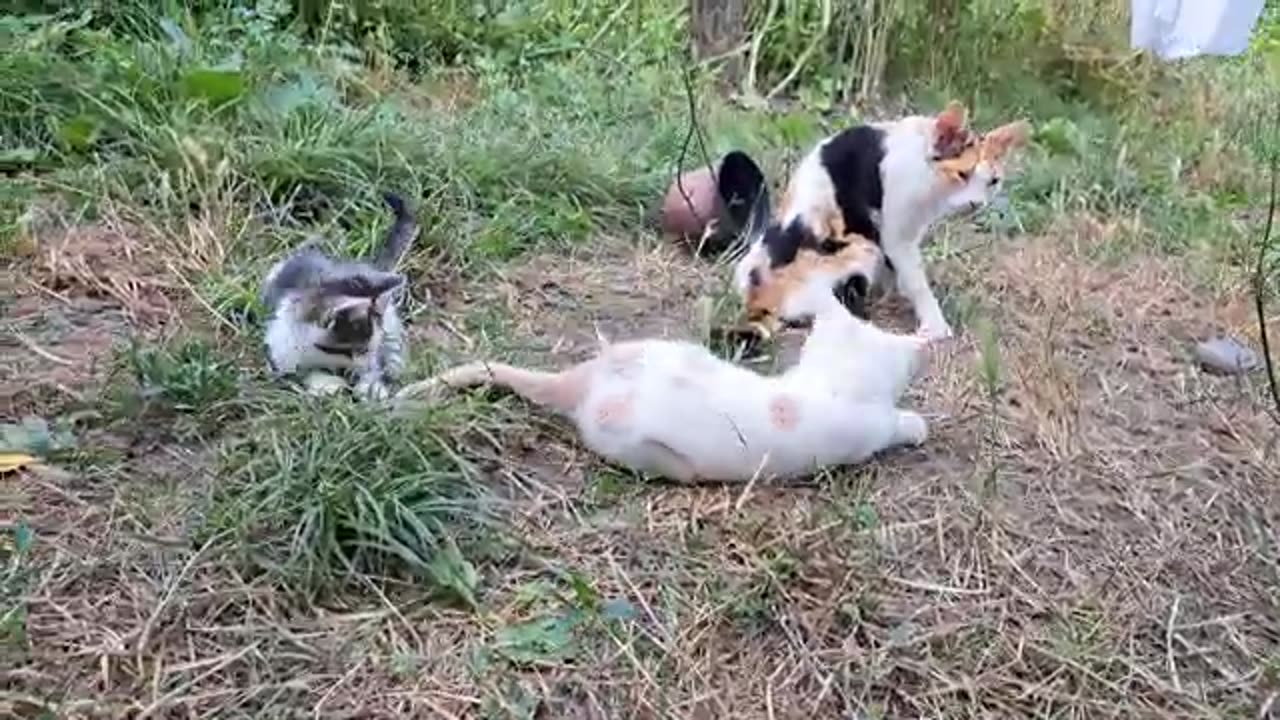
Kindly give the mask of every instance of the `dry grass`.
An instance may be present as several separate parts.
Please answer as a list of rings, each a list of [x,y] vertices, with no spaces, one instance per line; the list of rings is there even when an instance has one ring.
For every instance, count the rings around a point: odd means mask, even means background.
[[[696,488],[636,485],[586,456],[556,422],[510,428],[484,464],[513,501],[510,520],[527,544],[520,553],[487,568],[481,614],[467,614],[426,603],[414,586],[379,579],[313,605],[299,602],[259,579],[237,576],[223,560],[217,542],[196,550],[183,541],[185,519],[200,507],[199,484],[173,481],[206,473],[200,456],[162,447],[123,456],[107,471],[11,474],[0,480],[7,522],[21,516],[38,528],[38,573],[27,594],[30,648],[0,666],[0,712],[23,714],[51,701],[63,717],[361,716],[617,718],[1012,717],[1267,717],[1280,691],[1280,574],[1275,537],[1280,518],[1278,440],[1253,383],[1205,376],[1187,361],[1190,340],[1218,327],[1249,334],[1239,290],[1195,288],[1175,261],[1140,255],[1117,264],[1101,260],[1110,230],[1080,218],[1039,237],[971,252],[939,269],[940,284],[991,317],[1000,337],[1001,371],[994,409],[980,372],[978,342],[965,331],[936,362],[911,402],[938,417],[929,443],[804,487]],[[672,250],[602,243],[578,258],[538,257],[502,278],[456,289],[437,318],[451,355],[492,352],[495,344],[465,325],[480,310],[511,315],[501,334],[509,347],[533,348],[548,365],[589,351],[596,321],[610,334],[696,334],[698,296],[714,291],[713,275]],[[584,619],[560,646],[513,654],[512,629],[591,605],[590,598],[627,600],[635,616],[615,621]]]

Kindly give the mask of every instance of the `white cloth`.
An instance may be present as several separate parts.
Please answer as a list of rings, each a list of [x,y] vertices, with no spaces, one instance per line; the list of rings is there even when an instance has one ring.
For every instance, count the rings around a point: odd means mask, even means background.
[[[1264,0],[1131,0],[1131,44],[1134,48],[1150,50],[1166,61],[1202,55],[1239,55],[1248,48],[1251,32],[1262,11]]]

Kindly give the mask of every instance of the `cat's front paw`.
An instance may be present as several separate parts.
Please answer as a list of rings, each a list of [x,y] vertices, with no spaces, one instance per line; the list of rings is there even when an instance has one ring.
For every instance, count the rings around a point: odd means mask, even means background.
[[[355,386],[356,394],[362,399],[369,401],[381,401],[387,399],[390,395],[388,388],[381,380],[373,379],[368,380],[362,380]]]
[[[921,445],[928,439],[928,428],[926,420],[917,413],[909,411],[899,411],[897,418],[896,436],[901,444],[912,445]]]
[[[953,337],[953,332],[948,323],[944,320],[935,321],[922,323],[916,334],[928,341],[935,342],[945,340]]]

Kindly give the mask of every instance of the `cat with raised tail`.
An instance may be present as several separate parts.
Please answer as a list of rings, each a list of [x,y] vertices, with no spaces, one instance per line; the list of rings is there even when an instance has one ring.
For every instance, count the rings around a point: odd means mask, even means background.
[[[557,372],[536,371],[500,363],[471,362],[400,390],[394,401],[400,411],[409,410],[449,388],[491,384],[500,386],[572,420],[585,446],[607,459],[637,471],[678,481],[738,482],[790,478],[833,466],[858,463],[890,447],[924,442],[928,431],[922,416],[895,406],[903,392],[927,361],[927,342],[918,336],[891,334],[851,315],[830,290],[833,283],[848,270],[849,259],[830,256],[806,267],[806,284],[794,284],[779,308],[789,319],[813,318],[813,325],[796,364],[781,375],[762,375],[718,358],[701,345],[683,341],[652,339],[611,343],[601,338],[598,356]],[[877,252],[868,243],[865,252]]]
[[[407,279],[395,270],[419,230],[416,219],[401,197],[387,192],[384,199],[396,217],[387,238],[371,262],[330,258],[311,241],[271,267],[263,281],[262,300],[270,314],[265,336],[269,364],[275,377],[300,375],[312,392],[328,392],[342,388],[352,381],[358,397],[381,400],[389,395],[386,383],[397,378],[405,365],[405,338],[397,307],[398,296]]]
[[[865,318],[865,296],[886,269],[895,273],[898,291],[910,301],[920,326],[917,332],[930,339],[944,339],[952,334],[925,274],[921,246],[928,228],[947,216],[985,205],[1001,190],[1007,153],[1026,142],[1031,126],[1023,121],[1009,123],[983,134],[967,128],[965,107],[953,101],[937,116],[919,115],[851,127],[822,140],[806,155],[790,178],[776,217],[765,202],[754,205],[747,251],[734,267],[735,288],[745,300],[750,290],[805,254],[836,254],[853,238],[864,238],[882,247],[882,260],[874,267],[857,268],[851,276],[837,280],[837,291],[851,312]],[[759,305],[747,313],[768,328],[773,310]]]

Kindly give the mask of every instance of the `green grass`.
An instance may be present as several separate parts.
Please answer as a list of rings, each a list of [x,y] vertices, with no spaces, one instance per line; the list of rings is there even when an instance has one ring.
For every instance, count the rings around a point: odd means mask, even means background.
[[[479,479],[477,467],[460,454],[459,442],[473,423],[479,432],[487,420],[458,408],[449,408],[411,419],[395,418],[352,401],[283,397],[264,398],[241,438],[225,445],[204,532],[207,537],[225,535],[236,555],[251,568],[264,569],[299,590],[329,589],[349,573],[395,574],[404,571],[428,581],[434,588],[474,606],[479,585],[475,569],[459,549],[459,542],[476,541],[491,518],[496,500]]]
[[[0,59],[0,114],[6,163],[28,172],[0,196],[2,235],[16,238],[26,206],[39,194],[60,193],[89,218],[106,202],[125,206],[180,237],[193,210],[233,232],[219,239],[225,262],[195,277],[200,300],[240,334],[228,346],[248,347],[261,326],[255,286],[268,262],[310,234],[321,234],[335,252],[369,253],[389,223],[379,190],[392,187],[417,199],[423,230],[412,268],[480,278],[528,253],[588,242],[596,233],[636,227],[672,172],[687,126],[677,73],[676,13],[649,2],[613,19],[551,3],[523,5],[495,18],[454,7],[431,24],[417,24],[427,4],[333,14],[309,5],[296,17],[274,3],[243,13],[206,5],[156,16],[138,3],[78,13],[3,16],[0,33],[23,50]],[[1030,115],[1038,133],[1011,193],[1023,231],[1042,232],[1066,211],[1139,220],[1125,246],[1240,258],[1246,231],[1221,216],[1244,202],[1257,176],[1245,165],[1223,169],[1209,188],[1189,186],[1172,174],[1224,149],[1224,137],[1246,132],[1248,152],[1234,160],[1264,159],[1273,141],[1245,123],[1245,107],[1270,97],[1255,90],[1219,114],[1223,125],[1204,124],[1204,112],[1186,112],[1156,126],[1144,117],[1170,82],[1201,90],[1228,77],[1236,88],[1252,85],[1262,61],[1241,60],[1214,74],[1201,63],[1178,75],[1166,69],[1076,59],[1042,39],[1064,17],[1023,2],[1010,11],[981,6],[937,20],[951,29],[938,48],[903,44],[886,68],[886,82],[898,82],[926,106],[958,95],[970,100],[978,127]],[[118,417],[158,408],[195,419],[203,435],[226,437],[218,529],[247,540],[266,527],[278,535],[253,555],[266,566],[299,568],[309,578],[385,555],[426,573],[443,536],[433,500],[474,486],[471,470],[436,429],[419,449],[400,448],[407,431],[357,409],[268,400],[257,376],[242,373],[234,356],[204,342],[179,340],[164,347],[133,346],[124,356],[133,387],[120,398]],[[713,100],[698,81],[712,154],[739,146],[759,155],[776,176],[830,125],[802,106],[775,115],[746,111]],[[762,55],[761,80],[775,81],[810,38],[812,16],[787,10]],[[510,343],[510,323],[496,306],[462,319],[464,331],[495,351]],[[432,109],[431,90],[459,73],[470,83],[465,101],[450,112]],[[815,65],[799,77],[809,99],[839,64]],[[1043,47],[1030,65],[1000,64],[1034,41]],[[385,468],[387,477],[365,486],[364,464]],[[895,28],[917,28],[924,19],[908,12]],[[728,312],[721,297],[710,311],[716,318]]]
[[[520,401],[468,394],[414,418],[395,418],[346,398],[308,398],[269,384],[262,366],[258,280],[275,258],[315,234],[334,252],[369,254],[391,223],[379,194],[392,188],[413,199],[423,229],[404,266],[412,279],[407,314],[424,339],[410,348],[415,378],[460,355],[545,362],[552,338],[532,336],[493,289],[532,256],[588,249],[603,236],[654,242],[642,220],[673,174],[687,132],[683,3],[655,0],[618,4],[532,0],[488,6],[453,2],[245,4],[128,1],[73,12],[32,1],[30,14],[0,14],[0,87],[0,259],[30,251],[33,208],[53,208],[71,222],[131,219],[155,238],[182,279],[173,292],[189,302],[164,341],[140,337],[121,349],[108,391],[66,404],[80,444],[61,461],[94,488],[79,505],[36,484],[27,507],[100,521],[104,496],[117,499],[83,567],[109,567],[138,585],[110,596],[146,599],[127,611],[148,629],[120,637],[144,638],[184,607],[224,608],[190,627],[277,637],[253,623],[262,611],[288,635],[279,647],[219,646],[216,661],[163,657],[156,666],[226,671],[228,688],[301,657],[349,657],[387,666],[405,686],[430,677],[492,717],[532,716],[548,682],[566,696],[626,685],[634,702],[660,685],[676,696],[699,677],[675,649],[713,635],[726,646],[762,643],[829,685],[927,684],[928,652],[894,667],[900,607],[924,603],[877,575],[908,576],[918,554],[954,548],[954,536],[914,540],[909,527],[934,512],[928,492],[946,478],[924,477],[908,511],[883,500],[884,488],[912,480],[876,470],[824,475],[817,493],[741,503],[737,492],[653,493],[632,475],[590,460],[562,427]],[[928,110],[960,97],[981,129],[1026,116],[1037,132],[1010,187],[1011,213],[983,217],[983,230],[1029,243],[1070,236],[1073,214],[1109,223],[1115,232],[1096,252],[1117,264],[1131,256],[1176,258],[1205,281],[1248,271],[1264,167],[1280,140],[1254,118],[1276,104],[1274,10],[1249,56],[1168,66],[1127,57],[1118,0],[900,4],[884,25],[868,25],[864,6],[839,6],[823,35],[819,2],[785,3],[760,45],[757,91],[769,90],[817,39],[777,110],[746,109],[713,91],[717,60],[695,68],[694,88],[712,156],[740,147],[760,158],[775,186],[816,138],[882,107]],[[962,335],[978,337],[974,416],[941,423],[943,438],[974,434],[971,462],[990,468],[980,522],[992,547],[1006,520],[999,499],[1017,490],[1019,465],[1003,462],[1004,390],[1016,382],[999,302],[958,287],[943,300]],[[108,594],[50,555],[16,524],[0,528],[0,634],[22,640],[32,593]],[[1046,645],[1092,673],[1060,664],[1064,695],[1116,687],[1091,633],[1114,619],[1099,612],[1055,619]],[[112,655],[113,697],[143,704],[191,689],[149,665],[138,671]],[[864,62],[841,51],[865,26],[893,39],[876,96],[850,110]],[[189,577],[151,545],[127,555],[116,530],[151,540],[189,498],[193,511],[175,556],[201,568]],[[320,644],[313,620],[335,608],[393,617],[393,624],[351,629],[338,650]],[[734,359],[743,348],[713,341],[710,328],[734,317],[736,302],[725,289],[709,298],[694,333]],[[795,649],[839,636],[866,650],[869,669],[849,660]],[[166,468],[153,445],[199,456],[200,470]],[[993,663],[999,638],[981,631],[963,651]],[[467,655],[474,687],[448,688],[452,661]],[[144,660],[183,631],[171,626],[147,647],[123,646]],[[288,678],[347,697],[326,665],[323,678]],[[738,661],[734,648],[697,645],[691,656]],[[583,318],[603,300],[584,294],[570,311]],[[626,674],[626,684],[592,674],[592,662]],[[833,603],[806,603],[855,576]],[[223,687],[183,701],[197,714]],[[893,705],[895,696],[865,689],[867,705]],[[747,23],[761,31],[766,3],[754,3]],[[788,535],[798,516],[817,520]]]

